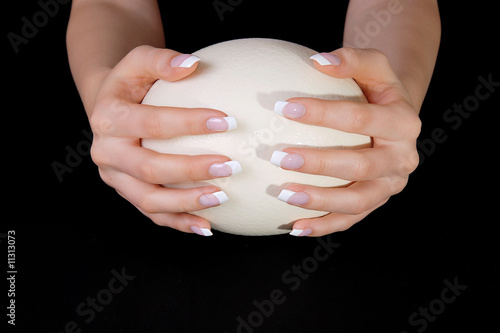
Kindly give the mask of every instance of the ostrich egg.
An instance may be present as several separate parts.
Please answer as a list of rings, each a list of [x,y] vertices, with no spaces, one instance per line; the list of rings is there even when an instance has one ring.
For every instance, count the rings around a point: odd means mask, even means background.
[[[364,95],[354,80],[333,78],[315,69],[310,57],[318,52],[300,45],[275,39],[249,38],[228,41],[209,46],[193,53],[201,59],[195,72],[180,81],[170,82],[159,80],[153,84],[142,103],[150,105],[190,108],[210,108],[219,110],[236,119],[237,129],[205,135],[190,135],[167,139],[142,139],[143,147],[162,153],[191,155],[206,154],[220,154],[240,163],[243,171],[228,177],[178,184],[163,184],[167,187],[180,188],[210,185],[218,186],[230,199],[221,205],[189,213],[206,218],[214,230],[241,235],[271,235],[291,232],[294,220],[323,216],[328,212],[308,210],[276,199],[278,195],[289,183],[300,183],[323,187],[339,187],[349,182],[340,179],[285,170],[269,162],[273,151],[291,147],[316,147],[324,149],[358,149],[372,146],[370,137],[338,131],[333,129],[302,124],[288,119],[274,112],[276,101],[284,101],[293,97],[311,97],[330,100],[347,100],[366,102]]]

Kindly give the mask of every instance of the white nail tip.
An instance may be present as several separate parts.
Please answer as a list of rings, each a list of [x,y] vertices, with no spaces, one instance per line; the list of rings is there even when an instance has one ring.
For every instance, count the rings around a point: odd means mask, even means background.
[[[211,229],[203,228],[199,228],[201,232],[202,232],[204,236],[211,236],[214,234],[209,230]]]
[[[288,200],[292,195],[296,193],[296,192],[284,189],[284,190],[281,191],[277,198],[282,201],[287,202],[288,202]]]
[[[185,59],[179,66],[179,67],[184,68],[189,68],[193,66],[194,64],[200,60],[200,58],[194,55],[191,55],[191,56]]]
[[[223,117],[223,119],[227,122],[228,126],[228,127],[227,131],[232,130],[237,128],[237,123],[235,118],[233,117]]]
[[[227,195],[223,191],[220,191],[212,193],[218,200],[220,204],[227,202],[229,199]]]
[[[277,166],[281,166],[281,162],[283,159],[288,153],[281,151],[274,151],[271,157],[270,162],[275,165]]]
[[[312,56],[309,58],[316,61],[321,65],[332,65],[327,59],[320,54],[316,54]]]
[[[242,170],[241,164],[237,161],[228,161],[223,163],[227,165],[232,169],[232,175],[234,175],[241,172]]]
[[[274,110],[275,112],[283,116],[283,111],[282,113],[283,108],[290,102],[282,101],[278,101],[275,103]]]
[[[288,234],[294,236],[299,236],[303,231],[304,230],[298,229],[294,229]]]

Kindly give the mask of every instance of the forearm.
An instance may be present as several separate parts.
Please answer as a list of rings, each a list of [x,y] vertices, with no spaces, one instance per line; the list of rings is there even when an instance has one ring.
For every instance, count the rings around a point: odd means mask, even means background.
[[[96,95],[103,80],[111,69],[132,49],[140,45],[151,45],[157,47],[164,47],[164,39],[162,23],[156,1],[151,0],[137,1],[120,0],[116,1],[90,0],[77,0],[73,2],[67,33],[67,51],[72,74],[83,102],[88,114],[92,108]]]
[[[410,94],[414,108],[418,111],[424,99],[434,68],[440,41],[441,29],[437,0],[350,0],[344,31],[344,46],[367,48],[375,48],[385,53],[388,57],[392,67]]]

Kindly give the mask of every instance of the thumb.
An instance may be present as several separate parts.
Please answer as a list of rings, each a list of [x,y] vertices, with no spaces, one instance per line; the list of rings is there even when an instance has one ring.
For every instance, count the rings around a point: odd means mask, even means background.
[[[392,91],[390,99],[403,96],[403,86],[391,66],[388,57],[382,52],[376,49],[341,48],[329,53],[317,53],[310,58],[314,60],[314,66],[322,72],[330,76],[338,78],[354,78],[365,94],[369,101],[380,97],[382,92],[388,90]]]
[[[131,79],[135,80],[140,79],[147,82],[153,82],[158,79],[162,79],[168,81],[175,81],[183,78],[189,75],[197,68],[197,64],[200,59],[196,56],[188,54],[184,54],[168,49],[157,48],[145,45],[137,47],[128,53],[114,68],[113,74],[122,79]]]

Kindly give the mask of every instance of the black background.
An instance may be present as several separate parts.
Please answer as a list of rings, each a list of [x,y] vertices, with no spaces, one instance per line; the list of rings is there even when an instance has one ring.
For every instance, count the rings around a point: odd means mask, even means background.
[[[418,332],[478,332],[497,327],[498,299],[497,213],[498,201],[497,125],[500,90],[493,93],[455,129],[442,118],[446,110],[474,95],[480,76],[500,81],[498,61],[498,15],[487,1],[461,2],[441,0],[442,42],[434,77],[420,115],[424,123],[419,141],[426,142],[439,127],[447,137],[426,155],[405,190],[350,230],[321,238],[341,245],[306,276],[285,274],[295,266],[309,263],[319,243],[317,238],[297,238],[288,236],[244,237],[217,232],[209,239],[156,226],[101,181],[88,153],[59,181],[52,167],[54,161],[64,164],[68,148],[85,150],[89,144],[84,132],[90,129],[69,70],[65,46],[65,32],[71,4],[60,4],[57,13],[38,29],[37,34],[15,52],[7,37],[9,32],[20,34],[24,16],[30,20],[41,8],[36,0],[5,3],[3,67],[9,73],[5,77],[2,112],[2,160],[3,192],[0,233],[16,230],[16,326],[7,325],[8,283],[2,284],[1,322],[11,332],[63,332],[73,321],[82,332],[237,332],[239,317],[255,326],[252,330],[240,328],[240,332]],[[268,1],[244,1],[233,7],[221,21],[211,2],[161,2],[168,47],[187,53],[220,41],[244,37],[268,37],[292,41],[320,51],[330,51],[340,46],[347,1],[294,3],[288,1],[272,7]],[[91,319],[76,312],[78,306],[108,287],[114,270],[135,278]],[[408,318],[415,312],[436,303],[445,287],[444,279],[468,287],[426,326],[411,324]],[[282,292],[281,302],[265,315],[258,315],[256,303],[267,304],[274,289]],[[0,239],[2,276],[7,277],[7,238]]]

